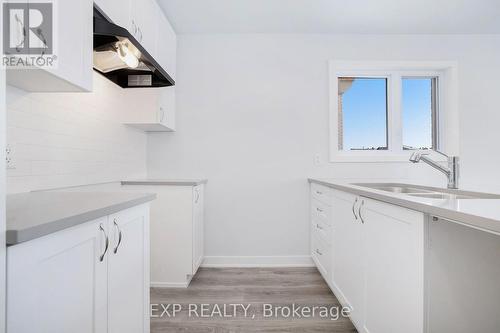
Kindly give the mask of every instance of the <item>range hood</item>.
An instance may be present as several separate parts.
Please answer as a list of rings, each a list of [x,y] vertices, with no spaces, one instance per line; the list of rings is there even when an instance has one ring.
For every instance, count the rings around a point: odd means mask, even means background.
[[[94,6],[93,65],[94,69],[118,85],[123,88],[134,88],[157,87],[174,86],[175,82],[169,75],[130,33],[124,28],[112,23]]]

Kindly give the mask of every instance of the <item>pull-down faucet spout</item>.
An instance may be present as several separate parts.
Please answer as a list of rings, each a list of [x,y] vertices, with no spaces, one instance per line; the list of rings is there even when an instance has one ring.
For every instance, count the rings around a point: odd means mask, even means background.
[[[426,153],[418,152],[414,152],[410,157],[409,161],[413,163],[418,163],[422,161],[427,164],[446,175],[448,181],[447,185],[448,189],[458,189],[459,167],[459,156],[448,156],[443,154],[447,159],[448,163],[448,167],[443,166],[437,162],[434,161],[425,155],[429,155]]]

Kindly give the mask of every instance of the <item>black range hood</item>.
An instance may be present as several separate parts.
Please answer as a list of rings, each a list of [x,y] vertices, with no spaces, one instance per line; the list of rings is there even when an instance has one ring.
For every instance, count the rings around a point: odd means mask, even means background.
[[[126,88],[165,87],[175,85],[175,82],[169,75],[131,34],[124,28],[110,22],[105,15],[100,12],[98,8],[94,7],[94,13],[93,24],[94,28],[93,43],[93,55],[94,69],[121,87]]]

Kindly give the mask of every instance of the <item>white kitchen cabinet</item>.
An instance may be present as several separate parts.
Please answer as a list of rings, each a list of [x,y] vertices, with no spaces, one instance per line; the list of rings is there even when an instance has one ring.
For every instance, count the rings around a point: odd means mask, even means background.
[[[425,221],[422,213],[369,199],[361,198],[360,209],[360,218],[362,220],[364,258],[364,306],[365,310],[363,322],[364,332],[377,333],[403,332],[408,333],[424,333],[424,231]],[[390,316],[387,315],[390,308]]]
[[[57,64],[56,68],[7,69],[7,83],[27,91],[38,92],[63,92],[92,91],[93,31],[93,0],[74,0],[72,1],[56,1],[54,8],[54,14],[56,25],[54,31],[54,54],[57,58]]]
[[[146,88],[130,89],[127,93],[132,96],[131,100],[134,105],[127,109],[130,111],[122,113],[122,122],[126,125],[148,132],[170,132],[175,131],[176,126],[175,119],[175,86],[170,87],[156,88]]]
[[[76,332],[87,333],[149,332],[149,230],[149,205],[140,205],[110,216],[92,221],[23,243],[8,247],[7,285],[8,293],[7,331],[18,333],[47,332],[56,333]],[[120,229],[122,233],[121,243],[118,242]]]
[[[131,15],[133,22],[131,27],[135,30],[130,31],[146,50],[156,59],[157,57],[156,41],[157,11],[159,9],[156,0],[131,0]]]
[[[132,0],[95,0],[95,3],[104,14],[115,24],[128,29],[132,26],[131,19]]]
[[[128,210],[109,216],[109,222],[111,245],[109,255],[108,288],[108,324],[109,333],[126,333],[149,332],[148,310],[149,306],[149,264],[149,229],[148,216],[145,216],[143,209],[133,208]]]
[[[423,333],[425,320],[424,315],[424,262],[425,244],[424,237],[426,225],[424,214],[397,206],[362,197],[316,184],[311,184],[311,210],[312,258],[341,303],[351,308],[351,319],[359,332],[370,333]],[[316,248],[329,257],[331,267],[330,274],[325,276],[324,271],[329,268],[314,252]],[[331,244],[325,248],[326,241],[317,241],[322,238],[331,240]],[[321,233],[330,224],[331,231]]]
[[[94,332],[99,333],[107,333],[107,276],[109,251],[100,259],[105,250],[106,234],[108,233],[107,218],[103,218],[8,248],[7,305],[7,332],[14,333],[50,332],[59,333],[71,332],[80,333]]]
[[[160,64],[175,81],[176,78],[176,61],[177,43],[177,39],[176,34],[169,22],[159,7],[157,12],[156,41],[156,45],[158,57],[157,60]]]
[[[144,185],[141,181],[138,185],[122,185],[122,190],[146,193],[155,193],[157,198],[151,205],[151,285],[158,287],[187,287],[203,261],[204,255],[204,184],[183,186],[177,185]]]
[[[351,194],[338,191],[333,191],[333,219],[334,231],[333,248],[334,258],[332,280],[334,288],[336,288],[339,298],[344,300],[345,304],[351,307],[351,317],[354,322],[361,322],[364,315],[364,301],[363,297],[364,287],[364,266],[362,228],[361,222],[357,210],[357,206],[359,198]]]

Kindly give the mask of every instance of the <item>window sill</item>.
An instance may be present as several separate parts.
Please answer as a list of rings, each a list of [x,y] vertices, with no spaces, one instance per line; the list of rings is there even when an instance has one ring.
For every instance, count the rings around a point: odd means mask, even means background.
[[[346,152],[337,152],[330,157],[330,162],[333,163],[400,163],[404,162],[408,164],[410,156],[418,150],[414,150],[410,151],[401,152],[389,151],[375,151],[353,152],[352,151]],[[447,162],[446,157],[434,151],[423,150],[422,153],[429,153],[430,158],[437,162]]]

